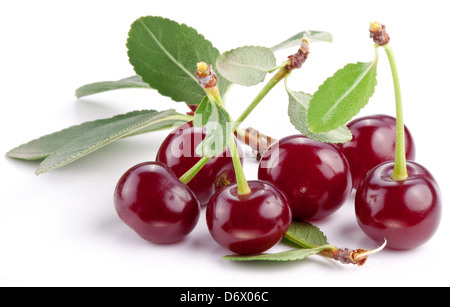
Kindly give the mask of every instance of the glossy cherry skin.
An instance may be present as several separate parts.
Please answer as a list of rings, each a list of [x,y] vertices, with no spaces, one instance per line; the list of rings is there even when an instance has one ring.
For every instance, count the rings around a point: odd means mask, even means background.
[[[255,254],[263,252],[280,242],[286,233],[292,220],[292,216],[288,200],[284,194],[276,187],[272,184],[267,182],[254,180],[256,181],[248,181],[251,192],[246,195],[238,195],[236,184],[229,185],[214,194],[206,208],[206,216],[208,228],[214,240],[223,247],[235,253],[242,254]]]
[[[156,157],[156,161],[166,164],[174,171],[177,177],[181,176],[197,163],[202,157],[195,152],[197,147],[205,137],[206,133],[205,128],[198,128],[193,126],[191,121],[174,129],[165,139],[162,143],[159,149]],[[205,205],[216,191],[223,186],[223,182],[231,183],[235,183],[235,174],[232,159],[228,147],[223,153],[212,158],[205,165],[188,184],[199,200],[202,205]],[[242,162],[242,151],[238,145],[239,154]]]
[[[408,179],[401,181],[396,181],[391,178],[394,166],[393,160],[383,163],[369,171],[358,187],[355,197],[355,210],[358,223],[361,228],[370,238],[379,243],[387,239],[387,247],[394,249],[412,249],[423,244],[431,238],[437,229],[441,218],[442,205],[440,189],[430,172],[422,166],[412,161],[407,162]]]
[[[161,244],[177,242],[187,236],[195,227],[199,219],[200,205],[193,192],[176,177],[172,170],[165,165],[155,162],[145,162],[134,166],[125,172],[118,181],[114,194],[115,208],[121,220],[143,238],[151,242]]]
[[[381,163],[395,159],[396,133],[396,118],[388,115],[379,114],[358,118],[346,124],[353,136],[351,141],[339,145],[344,152],[350,165],[353,181],[353,188],[356,189],[359,183],[369,170]],[[415,146],[413,138],[407,127],[405,125],[405,148],[407,160],[415,160]]]
[[[334,145],[313,140],[300,135],[293,135],[284,138],[273,144],[263,156],[258,169],[258,179],[275,183],[287,196],[291,205],[293,217],[304,220],[315,220],[325,218],[340,208],[346,201],[352,190],[352,180],[349,165],[342,151]]]

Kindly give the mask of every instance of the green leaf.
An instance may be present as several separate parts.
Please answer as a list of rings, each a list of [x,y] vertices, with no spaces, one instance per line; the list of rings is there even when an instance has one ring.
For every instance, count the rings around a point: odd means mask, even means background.
[[[154,110],[145,110],[141,111],[135,111],[115,116],[110,118],[100,119],[93,121],[85,122],[81,124],[72,126],[57,132],[43,136],[21,145],[9,151],[6,155],[7,157],[25,160],[41,160],[52,154],[60,148],[69,143],[78,137],[92,130],[110,123],[112,123],[131,117],[142,115],[148,115],[150,116],[158,112]]]
[[[264,81],[266,74],[272,70],[276,65],[276,60],[272,50],[266,47],[252,46],[246,46],[238,48],[226,52],[222,54],[217,58],[216,65],[217,71],[224,77],[231,82],[245,86],[252,86]]]
[[[272,254],[266,253],[254,255],[228,255],[222,257],[228,260],[241,261],[295,261],[302,260],[309,256],[319,253],[329,248],[329,246],[321,246],[316,248],[304,249],[295,249]]]
[[[290,121],[295,128],[304,135],[312,139],[328,143],[344,143],[352,139],[352,135],[349,129],[344,125],[337,128],[328,132],[318,133],[314,133],[309,130],[307,124],[307,112],[312,95],[301,92],[300,91],[296,92],[290,90],[286,88],[289,96],[289,100],[288,113]]]
[[[327,238],[319,228],[315,226],[310,223],[297,220],[293,220],[290,225],[285,237],[288,240],[298,245],[303,248],[314,248],[320,246],[328,245]]]
[[[309,35],[311,43],[312,42],[332,42],[333,38],[331,33],[327,32],[310,30],[311,31],[303,31],[296,34],[284,41],[272,47],[271,46],[272,51],[276,51],[287,48],[295,46],[300,46],[301,41],[304,37]]]
[[[355,64],[348,64],[339,70],[322,84],[314,94],[310,102],[310,106],[307,113],[307,123],[310,130],[317,133],[330,131],[340,126],[345,124],[361,110],[368,102],[370,98],[375,92],[377,69],[378,56],[376,51],[375,59],[371,62],[359,62]]]
[[[194,116],[194,125],[198,127],[205,126],[205,136],[203,140],[196,149],[196,153],[202,156],[213,157],[223,152],[228,144],[229,137],[231,133],[232,120],[229,114],[217,101],[208,99],[206,96],[197,109]]]
[[[36,174],[40,174],[52,170],[59,168],[85,156],[121,138],[147,132],[170,128],[177,124],[187,121],[193,117],[177,113],[173,110],[169,110],[160,112],[152,110],[146,110],[144,111],[136,111],[106,119],[102,119],[70,127],[58,132],[48,135],[42,137],[20,146],[7,153],[7,157],[31,160],[37,160],[44,159],[36,170]]]
[[[205,62],[209,64],[214,64],[219,54],[218,50],[207,40],[194,29],[185,25],[162,17],[147,16],[137,19],[131,26],[127,42],[129,60],[137,74],[147,83],[161,94],[169,97],[178,102],[183,101],[190,105],[198,105],[205,95],[204,91],[199,85],[195,73],[198,62]],[[218,85],[220,92],[224,96],[230,84],[227,80],[218,75]]]
[[[201,127],[205,126],[208,120],[211,115],[212,109],[212,105],[208,97],[209,96],[205,96],[201,103],[198,106],[194,114],[193,125],[196,127]]]
[[[167,128],[186,121],[187,116],[178,113],[173,110],[168,110],[159,112],[155,111],[144,114],[135,114],[131,116],[124,116],[124,118],[101,125],[74,139],[43,160],[36,171],[36,174],[41,174],[59,168],[75,161],[115,141],[127,136],[139,134],[145,132],[153,131]]]
[[[77,98],[79,98],[99,93],[113,90],[129,88],[143,88],[152,89],[147,83],[143,82],[140,76],[132,76],[127,78],[126,78],[115,81],[106,81],[98,82],[87,84],[76,89],[75,94]]]
[[[266,253],[255,255],[230,255],[224,256],[224,259],[238,261],[255,261],[259,260],[270,261],[291,261],[302,260],[309,256],[317,254],[323,251],[335,247],[328,245],[327,238],[319,228],[309,223],[298,220],[292,220],[292,221],[286,234],[285,238],[299,246],[299,248],[272,254]]]
[[[326,237],[319,228],[309,223],[293,219],[287,232],[285,238],[299,246],[299,248],[272,254],[268,253],[253,255],[229,255],[223,257],[228,260],[239,261],[293,261],[302,260],[311,255],[317,254],[333,247],[328,244]]]

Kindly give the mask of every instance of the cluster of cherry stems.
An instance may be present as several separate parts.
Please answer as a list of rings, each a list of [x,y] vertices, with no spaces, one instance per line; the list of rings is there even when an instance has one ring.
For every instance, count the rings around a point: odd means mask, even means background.
[[[120,218],[144,239],[160,245],[180,241],[192,231],[198,222],[202,208],[206,208],[206,222],[212,238],[220,245],[237,254],[257,254],[266,251],[282,240],[293,219],[308,221],[320,220],[336,212],[347,200],[354,188],[355,192],[355,211],[358,224],[369,237],[378,243],[387,242],[387,247],[394,249],[411,249],[423,244],[433,236],[439,225],[441,214],[441,198],[438,184],[427,169],[415,162],[415,145],[411,134],[406,126],[401,125],[407,178],[393,178],[399,127],[396,118],[386,115],[379,114],[355,119],[347,124],[353,136],[351,141],[341,144],[322,143],[300,135],[287,136],[275,142],[261,154],[258,170],[258,180],[245,181],[245,192],[239,184],[239,171],[244,158],[238,141],[230,152],[229,146],[222,154],[206,160],[199,171],[187,182],[179,179],[203,159],[194,151],[206,135],[205,127],[196,127],[190,122],[182,124],[169,134],[160,147],[154,162],[145,162],[132,167],[119,179],[114,195],[115,207]]]

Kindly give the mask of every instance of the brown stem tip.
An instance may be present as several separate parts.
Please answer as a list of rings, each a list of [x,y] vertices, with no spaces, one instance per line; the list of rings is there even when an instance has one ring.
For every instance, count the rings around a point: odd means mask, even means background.
[[[216,86],[217,82],[217,77],[212,67],[212,65],[209,65],[204,62],[201,62],[197,64],[197,69],[196,73],[199,85],[203,88],[212,88]]]
[[[302,41],[301,45],[299,49],[295,54],[288,56],[288,61],[286,66],[284,67],[286,68],[288,72],[290,72],[294,69],[297,69],[301,67],[306,60],[310,52],[309,47],[309,38],[306,37],[302,39]]]
[[[390,40],[390,38],[386,31],[385,25],[383,25],[377,22],[371,22],[369,30],[370,34],[370,38],[372,38],[376,44],[380,45],[381,46],[388,44]]]
[[[357,264],[358,266],[362,266],[365,262],[367,258],[366,257],[361,259],[356,259],[354,255],[356,254],[356,255],[363,252],[364,251],[363,249],[351,250],[350,250],[346,248],[342,249],[338,249],[332,253],[333,259],[340,262],[344,264]]]
[[[346,248],[333,251],[332,250],[332,255],[333,259],[339,261],[344,264],[355,264],[359,266],[362,266],[366,261],[369,255],[376,253],[382,250],[386,245],[387,241],[385,240],[383,244],[379,247],[377,249],[371,250],[358,249],[354,250],[350,250]]]

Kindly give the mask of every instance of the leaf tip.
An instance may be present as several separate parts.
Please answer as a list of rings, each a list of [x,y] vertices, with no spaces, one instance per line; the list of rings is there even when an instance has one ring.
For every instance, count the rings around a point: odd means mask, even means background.
[[[44,171],[39,168],[35,170],[34,174],[37,176],[38,176],[44,173],[46,171]]]

